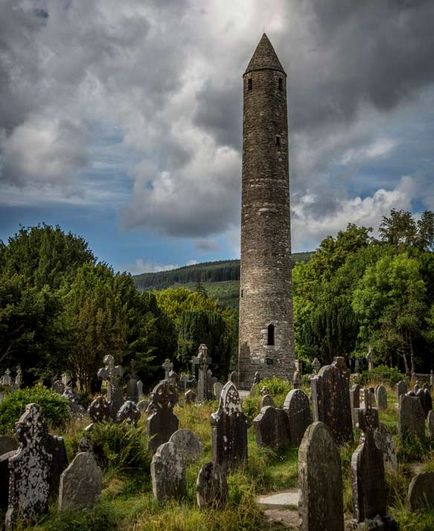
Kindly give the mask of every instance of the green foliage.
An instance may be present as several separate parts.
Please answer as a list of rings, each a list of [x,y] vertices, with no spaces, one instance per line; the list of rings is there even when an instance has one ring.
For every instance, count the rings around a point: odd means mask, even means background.
[[[37,385],[31,388],[20,389],[6,396],[0,404],[0,433],[9,433],[14,431],[15,424],[23,413],[26,405],[30,403],[36,403],[40,405],[44,416],[49,426],[53,428],[64,428],[70,419],[70,412],[67,399],[61,396],[57,393],[41,385]]]
[[[118,519],[114,509],[109,503],[102,503],[91,509],[70,510],[59,513],[45,524],[36,528],[38,529],[44,529],[48,531],[109,531],[118,529]]]
[[[379,382],[387,384],[392,387],[401,380],[405,379],[405,375],[396,368],[383,365],[378,365],[370,371],[363,371],[361,378],[359,383],[363,385],[373,382]]]
[[[430,449],[430,445],[428,441],[421,441],[419,437],[415,434],[411,434],[403,439],[398,439],[397,450],[397,454],[399,462],[405,462],[420,461],[424,459],[428,454]]]
[[[146,431],[144,427],[140,425],[136,427],[130,425],[124,422],[119,424],[109,423],[95,423],[91,430],[86,434],[93,445],[95,453],[101,466],[105,469],[115,473],[138,475],[144,481],[149,478],[150,470],[151,455],[148,450],[148,439]]]

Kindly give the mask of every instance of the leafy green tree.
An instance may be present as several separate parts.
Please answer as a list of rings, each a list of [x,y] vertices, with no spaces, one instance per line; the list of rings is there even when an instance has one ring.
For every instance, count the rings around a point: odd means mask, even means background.
[[[421,275],[419,261],[415,258],[410,258],[407,253],[402,253],[395,256],[385,256],[379,259],[375,265],[368,267],[354,291],[352,305],[354,311],[359,318],[361,324],[359,338],[366,347],[369,343],[378,355],[384,360],[397,363],[395,352],[401,356],[405,370],[407,374],[415,371],[415,342],[422,335],[423,319],[427,311],[425,296],[426,291],[424,282]]]
[[[383,216],[381,224],[379,228],[380,240],[394,246],[414,246],[417,241],[417,225],[410,211],[392,209],[389,216]]]

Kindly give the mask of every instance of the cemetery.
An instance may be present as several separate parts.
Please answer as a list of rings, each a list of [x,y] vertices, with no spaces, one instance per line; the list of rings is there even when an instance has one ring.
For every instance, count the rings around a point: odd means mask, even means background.
[[[433,375],[426,375],[427,383],[405,380],[380,382],[375,372],[350,373],[343,358],[319,369],[315,361],[307,374],[294,374],[293,382],[277,378],[261,379],[259,372],[250,390],[237,389],[237,372],[232,372],[226,382],[217,382],[208,369],[211,360],[204,343],[192,361],[193,373],[177,375],[174,363],[167,359],[160,368],[165,377],[146,394],[133,369],[129,374],[108,355],[97,375],[103,385],[86,409],[77,403],[78,395],[66,373],[48,389],[39,386],[45,400],[24,405],[14,424],[2,425],[0,440],[0,503],[5,529],[186,529],[343,529],[431,529],[434,516],[434,435],[432,401]],[[1,379],[3,396],[0,413],[18,414],[7,406],[22,392],[20,372],[7,369]],[[57,414],[53,414],[54,405],[61,406]]]

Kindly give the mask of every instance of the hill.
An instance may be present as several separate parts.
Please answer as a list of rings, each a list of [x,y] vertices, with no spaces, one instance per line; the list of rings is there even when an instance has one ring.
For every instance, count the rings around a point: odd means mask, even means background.
[[[133,276],[134,281],[138,289],[142,290],[163,289],[177,285],[184,285],[187,287],[194,287],[199,283],[203,286],[210,295],[216,297],[225,306],[234,308],[238,308],[238,296],[240,272],[240,260],[228,260],[226,261],[220,261],[208,262],[187,266],[172,270],[150,273],[145,273]],[[294,262],[307,261],[313,253],[306,252],[304,253],[296,253],[292,254]]]

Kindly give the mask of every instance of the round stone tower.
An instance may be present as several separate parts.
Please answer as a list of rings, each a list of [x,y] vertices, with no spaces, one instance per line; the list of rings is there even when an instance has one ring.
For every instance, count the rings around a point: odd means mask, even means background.
[[[244,387],[252,384],[255,372],[259,371],[262,377],[277,376],[288,378],[292,374],[294,358],[291,291],[291,265],[287,111],[286,74],[267,36],[264,33],[243,76],[243,148],[242,171],[241,257],[239,343],[239,380]]]

